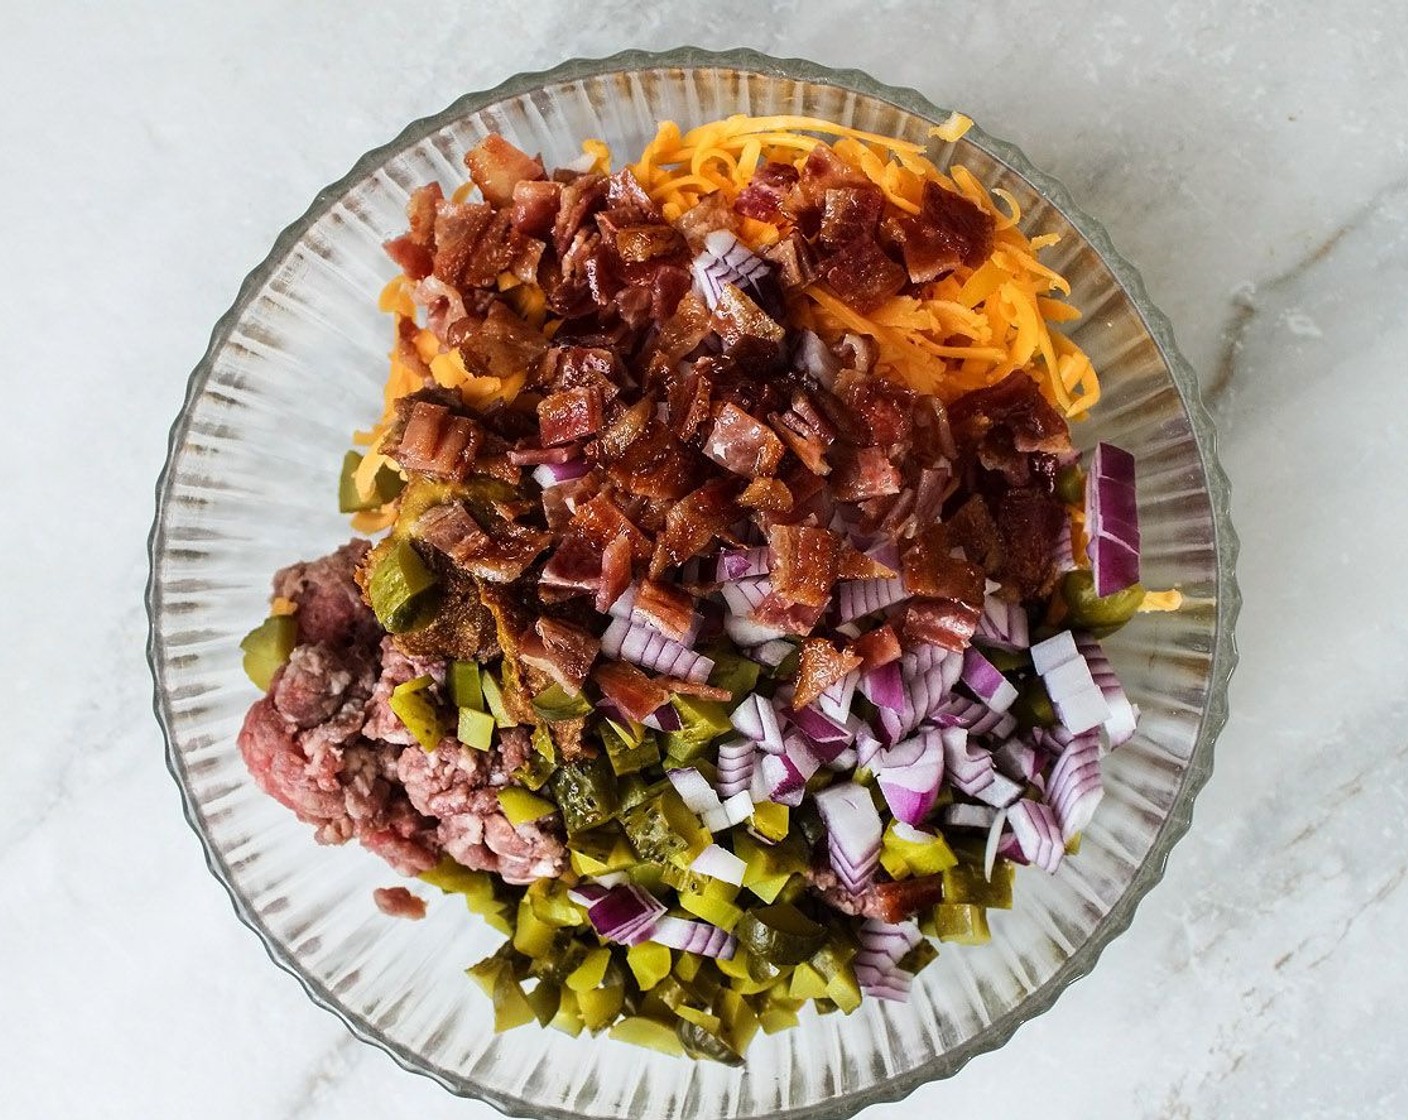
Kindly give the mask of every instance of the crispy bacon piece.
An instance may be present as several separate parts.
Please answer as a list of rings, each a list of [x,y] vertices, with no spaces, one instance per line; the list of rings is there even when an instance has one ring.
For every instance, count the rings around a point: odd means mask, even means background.
[[[700,460],[697,454],[689,449],[662,423],[652,417],[647,422],[642,436],[633,441],[619,459],[608,467],[608,476],[621,488],[631,493],[650,498],[675,499],[684,497],[698,483]]]
[[[388,445],[385,452],[404,469],[418,472],[439,480],[462,481],[473,466],[483,438],[482,428],[475,420],[452,412],[446,405],[414,394],[397,403],[398,420],[402,425],[399,437]]]
[[[617,661],[605,661],[597,665],[593,677],[605,696],[629,719],[640,722],[669,701],[670,693],[666,687],[629,663]]]
[[[762,250],[760,255],[777,266],[779,281],[784,291],[795,291],[810,285],[818,277],[818,268],[815,256],[806,240],[798,230],[793,230],[789,235]]]
[[[861,579],[889,579],[898,574],[893,569],[874,558],[860,552],[847,541],[843,541],[838,566],[838,579],[848,580]]]
[[[1022,371],[1014,371],[997,384],[968,393],[957,399],[948,409],[949,423],[960,448],[973,448],[996,427],[1003,427],[1010,431],[1015,449],[1021,452],[1043,451],[1060,454],[1071,450],[1067,422],[1046,400],[1033,378]]]
[[[844,368],[837,376],[833,390],[859,431],[864,432],[869,443],[882,449],[889,459],[903,461],[912,447],[914,394],[906,388],[890,381]]]
[[[803,165],[797,184],[784,201],[782,207],[784,214],[793,218],[807,235],[813,235],[819,226],[828,190],[840,188],[863,188],[871,186],[869,179],[846,163],[827,144],[817,144],[812,149]]]
[[[630,537],[623,534],[613,538],[602,552],[601,579],[595,606],[599,612],[606,613],[630,585],[632,574],[632,543]]]
[[[600,642],[589,632],[577,626],[549,617],[538,617],[534,629],[542,644],[546,663],[538,665],[570,691],[579,693],[600,649]],[[521,647],[520,654],[526,660],[530,660],[528,649]]]
[[[437,202],[434,229],[434,274],[448,284],[459,285],[495,215],[492,207],[483,203],[459,203],[447,200]]]
[[[772,525],[767,534],[772,555],[771,573],[774,591],[783,598],[812,607],[821,607],[827,603],[838,574],[841,540],[828,530],[794,525]]]
[[[886,254],[874,238],[858,238],[822,260],[821,274],[840,300],[863,314],[874,311],[902,289],[907,281],[905,270]]]
[[[716,411],[712,428],[703,448],[704,454],[727,470],[747,478],[774,475],[784,453],[782,441],[764,424],[732,403],[725,403]]]
[[[625,454],[628,448],[645,435],[655,414],[655,403],[648,395],[615,416],[600,437],[587,447],[587,455],[603,463],[618,459]]]
[[[539,370],[539,380],[560,390],[591,386],[599,390],[603,402],[608,402],[620,395],[620,382],[627,380],[614,353],[606,348],[575,345],[552,346],[545,354]]]
[[[515,229],[527,236],[542,240],[548,239],[552,234],[562,196],[562,184],[545,180],[524,180],[514,184],[510,214],[510,220]]]
[[[997,500],[996,523],[1004,558],[998,576],[1003,583],[1012,585],[1024,600],[1050,594],[1055,581],[1055,551],[1066,517],[1064,509],[1057,499],[1034,488],[1007,491]]]
[[[760,371],[781,362],[786,334],[782,326],[740,289],[732,285],[726,285],[718,300],[712,322],[713,329],[718,334],[725,355]]]
[[[739,516],[735,498],[742,486],[732,478],[715,478],[701,486],[671,506],[666,513],[664,530],[657,540],[650,566],[650,578],[658,578],[666,568],[680,564],[701,552]]]
[[[902,558],[902,579],[906,590],[917,596],[955,599],[979,608],[983,602],[986,576],[980,566],[951,555],[952,546],[945,525],[935,524],[921,529],[914,540],[905,548]]]
[[[962,651],[970,642],[982,613],[981,609],[953,599],[912,599],[906,605],[901,628],[903,639],[910,644],[931,644],[955,651]]]
[[[674,221],[674,226],[685,238],[691,253],[697,253],[703,249],[705,239],[709,233],[722,229],[732,232],[737,229],[737,218],[721,192],[714,192],[704,196],[696,205],[687,210]]]
[[[507,378],[524,371],[533,371],[546,353],[549,344],[541,334],[517,316],[502,302],[494,302],[482,323],[467,333],[458,346],[467,369],[472,373]]]
[[[543,584],[569,590],[592,591],[602,595],[609,594],[608,587],[619,584],[623,558],[619,552],[613,553],[608,581],[607,554],[614,541],[622,539],[627,542],[632,557],[643,559],[650,555],[650,542],[607,493],[598,493],[578,506],[567,526],[555,551],[543,569]],[[629,563],[625,566],[629,577]]]
[[[771,413],[769,420],[774,429],[807,469],[815,475],[827,476],[832,468],[825,455],[836,437],[835,429],[804,392],[793,393],[792,406],[786,413]]]
[[[611,214],[618,225],[630,222],[638,224],[651,223],[664,223],[658,208],[630,169],[622,169],[609,176],[607,192],[607,203]]]
[[[871,183],[863,186],[834,187],[825,190],[823,208],[818,238],[825,249],[834,251],[860,238],[874,238],[885,202],[883,192]]]
[[[604,422],[602,393],[596,385],[560,390],[540,400],[537,408],[542,442],[548,446],[556,446],[584,439],[600,430]]]
[[[604,176],[592,172],[577,177],[562,187],[559,207],[552,234],[554,247],[560,256],[565,256],[587,220],[606,205],[608,183]]]
[[[654,579],[646,579],[640,584],[635,598],[633,610],[643,616],[667,636],[677,641],[683,640],[695,620],[695,604],[693,596],[677,585],[667,584]]]
[[[793,503],[792,495],[785,483],[780,480],[772,478],[759,478],[751,481],[739,495],[737,501],[740,507],[768,512],[784,512],[790,509]]]
[[[551,542],[551,534],[507,521],[496,523],[492,534],[485,532],[463,506],[457,503],[447,503],[430,508],[417,520],[415,531],[418,536],[445,554],[458,566],[473,575],[490,582],[509,583],[519,578]]]
[[[383,243],[383,249],[391,259],[410,279],[419,281],[431,274],[434,266],[434,258],[432,250],[414,243],[407,234]]]
[[[840,459],[832,481],[833,492],[838,500],[856,502],[899,493],[904,479],[899,469],[893,465],[883,449],[876,447],[860,447],[852,449]]]
[[[900,641],[891,624],[887,623],[863,634],[852,642],[847,649],[860,659],[860,668],[863,673],[900,659],[902,652]]]
[[[412,193],[406,207],[409,227],[405,235],[385,243],[384,249],[396,264],[413,280],[420,280],[431,274],[434,265],[436,204],[444,198],[439,182],[435,182],[418,188]]]
[[[768,222],[775,222],[780,215],[782,202],[789,195],[799,178],[799,172],[791,164],[769,161],[756,168],[747,186],[740,192],[733,205],[733,209],[740,215]]]
[[[487,202],[497,207],[505,206],[513,201],[516,184],[524,180],[539,180],[545,178],[544,165],[539,157],[531,157],[496,133],[490,133],[463,157],[471,178],[479,188]]]
[[[806,636],[815,628],[825,610],[825,606],[813,606],[792,601],[774,591],[765,597],[752,614],[752,619],[760,624],[797,636]]]
[[[706,699],[718,701],[729,701],[732,697],[732,693],[727,689],[702,683],[666,676],[660,676],[657,681],[673,693],[690,695]]]
[[[904,216],[897,222],[908,278],[916,283],[927,283],[960,265],[976,269],[992,254],[994,242],[995,221],[990,213],[957,193],[944,189],[932,181],[925,181],[918,216]]]
[[[659,224],[643,224],[623,227],[614,231],[614,249],[624,262],[637,263],[650,261],[660,257],[674,256],[686,250],[686,245],[681,234],[671,226]]]
[[[812,705],[825,690],[848,673],[860,666],[862,658],[853,652],[839,650],[824,638],[808,638],[802,643],[792,704],[794,710]]]
[[[673,380],[668,388],[667,401],[671,428],[680,439],[688,441],[709,420],[712,400],[712,380],[696,363]]]
[[[952,545],[962,548],[966,556],[987,571],[996,572],[1002,568],[1004,561],[1004,551],[997,525],[984,499],[978,495],[974,495],[965,501],[946,523]]]
[[[900,922],[923,909],[935,905],[942,900],[943,888],[943,878],[941,874],[936,874],[895,881],[877,883],[871,889],[874,904],[866,909],[868,913],[882,921],[893,923]]]
[[[679,301],[671,316],[662,324],[654,342],[654,352],[663,358],[667,366],[672,366],[698,347],[710,330],[710,312],[698,296],[686,293]]]

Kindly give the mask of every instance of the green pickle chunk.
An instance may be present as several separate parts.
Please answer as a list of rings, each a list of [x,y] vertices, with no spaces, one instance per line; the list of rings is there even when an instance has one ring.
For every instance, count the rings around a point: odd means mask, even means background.
[[[1145,589],[1137,583],[1128,588],[1101,598],[1095,593],[1093,572],[1083,569],[1077,569],[1066,574],[1061,583],[1061,593],[1069,612],[1069,620],[1074,627],[1091,631],[1096,637],[1103,637],[1119,629],[1133,617],[1144,600]]]
[[[421,621],[422,608],[428,605],[437,580],[427,567],[412,544],[403,538],[392,542],[373,567],[368,586],[368,592],[372,607],[380,624],[390,633],[400,633],[415,629]]]
[[[243,638],[239,646],[244,653],[242,667],[253,684],[262,691],[268,691],[274,675],[287,661],[296,643],[298,625],[292,615],[272,615]]]

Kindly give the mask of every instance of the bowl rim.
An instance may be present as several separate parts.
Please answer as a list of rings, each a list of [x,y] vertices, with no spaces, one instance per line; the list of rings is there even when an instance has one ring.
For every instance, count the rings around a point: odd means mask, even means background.
[[[147,542],[149,569],[144,598],[148,621],[147,659],[153,682],[153,710],[164,740],[167,769],[178,786],[186,821],[201,843],[208,869],[225,890],[237,917],[256,934],[273,963],[296,978],[313,1003],[336,1016],[355,1037],[387,1053],[403,1069],[430,1078],[456,1096],[484,1101],[507,1116],[571,1119],[583,1114],[494,1090],[429,1064],[342,1005],[279,945],[237,889],[223,857],[214,848],[185,778],[185,765],[173,736],[173,717],[166,689],[168,666],[157,629],[163,606],[161,582],[166,541],[165,519],[179,458],[192,420],[192,409],[207,385],[217,358],[243,313],[296,243],[353,186],[398,152],[474,111],[548,85],[641,70],[718,69],[805,81],[850,90],[938,122],[949,114],[916,90],[884,84],[861,70],[831,68],[806,59],[777,57],[748,48],[713,50],[683,46],[661,51],[626,50],[600,58],[572,58],[545,70],[520,72],[493,87],[464,94],[442,110],[409,123],[396,137],[362,155],[344,175],[318,192],[304,213],[280,232],[264,259],[246,275],[231,306],[214,325],[204,354],[189,376],[181,409],[170,429],[166,459],[156,484],[154,516]],[[1194,800],[1211,775],[1214,742],[1228,719],[1228,685],[1238,659],[1233,629],[1242,603],[1235,570],[1240,545],[1230,517],[1230,483],[1217,457],[1215,426],[1201,396],[1196,373],[1177,347],[1171,323],[1150,299],[1139,271],[1116,251],[1104,226],[1078,206],[1063,183],[1036,168],[1019,148],[975,126],[964,137],[1023,176],[1091,246],[1126,293],[1169,370],[1192,430],[1207,485],[1216,561],[1216,618],[1211,652],[1207,702],[1182,783],[1144,861],[1121,896],[1089,936],[1042,985],[961,1045],[869,1087],[774,1113],[775,1120],[842,1120],[873,1104],[899,1101],[924,1084],[953,1076],[973,1058],[1004,1046],[1021,1025],[1047,1011],[1067,988],[1092,970],[1106,947],[1129,927],[1138,905],[1163,876],[1171,850],[1190,828]]]

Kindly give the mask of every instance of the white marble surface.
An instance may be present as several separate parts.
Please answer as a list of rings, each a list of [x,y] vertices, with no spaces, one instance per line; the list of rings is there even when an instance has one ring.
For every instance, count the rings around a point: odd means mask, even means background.
[[[235,919],[182,820],[150,709],[141,600],[152,486],[188,371],[245,273],[320,188],[411,119],[517,71],[630,46],[745,45],[867,71],[965,109],[1064,180],[1136,263],[1214,396],[1243,544],[1242,662],[1214,776],[1163,882],[1095,970],[1001,1051],[975,1060],[960,1076],[872,1114],[1043,1115],[1088,1119],[1408,1116],[1407,829],[1408,624],[1400,601],[1408,456],[1408,10],[1400,3],[980,3],[791,2],[690,4],[425,2],[408,5],[158,3],[6,5],[0,42],[1,346],[11,532],[2,556],[6,725],[0,752],[0,1113],[7,1117],[460,1117],[493,1115],[403,1072],[312,1006]]]

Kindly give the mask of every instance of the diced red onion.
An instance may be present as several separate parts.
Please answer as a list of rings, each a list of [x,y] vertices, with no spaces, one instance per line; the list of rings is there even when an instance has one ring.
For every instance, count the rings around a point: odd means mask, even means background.
[[[749,618],[772,590],[771,580],[766,576],[757,576],[752,578],[731,580],[722,584],[720,590],[729,613],[740,618]]]
[[[867,790],[861,786],[848,782],[838,783],[818,792],[815,796],[816,803],[828,832],[828,849],[831,863],[847,890],[857,894],[871,883],[879,858],[883,828],[879,814]]]
[[[608,888],[597,883],[584,881],[569,890],[568,895],[571,900],[581,906],[589,907],[604,897],[608,892]]]
[[[809,750],[800,736],[788,740],[783,753],[774,755],[768,754],[762,756],[758,769],[762,773],[769,800],[794,807],[800,804],[805,793],[806,783],[820,766],[820,760]]]
[[[991,753],[981,747],[969,743],[967,730],[961,728],[944,728],[941,733],[944,751],[944,762],[950,783],[961,792],[969,796],[976,796],[995,780],[995,774]]]
[[[837,618],[840,623],[850,622],[906,600],[910,597],[899,577],[885,579],[850,580],[841,582],[836,590]]]
[[[752,816],[754,809],[754,802],[746,788],[727,798],[723,803],[723,812],[731,827],[745,822]]]
[[[989,593],[984,599],[984,612],[978,623],[977,635],[993,646],[1012,651],[1024,650],[1030,646],[1029,623],[1025,609],[1019,604],[1009,602]]]
[[[961,696],[954,696],[938,707],[932,714],[933,721],[941,726],[965,728],[974,736],[991,734],[999,738],[1005,738],[1016,729],[1016,718],[1010,713],[996,713],[980,702]]]
[[[764,546],[740,550],[724,550],[719,553],[716,566],[716,579],[722,583],[767,575],[770,570],[769,550]]]
[[[858,761],[858,755],[854,747],[848,746],[825,765],[827,769],[835,772],[848,773],[856,768]]]
[[[990,881],[1000,845],[1007,824],[1007,811],[1004,807],[998,811],[988,832],[984,854],[984,879]]]
[[[1018,696],[1017,690],[985,655],[974,646],[969,646],[964,653],[963,670],[961,680],[994,712],[1003,713],[1007,711]]]
[[[1024,865],[1028,862],[1015,838],[1010,831],[1004,832],[997,849],[997,855],[1006,860]]]
[[[863,675],[858,686],[862,694],[878,708],[882,708],[898,713],[904,709],[904,688],[900,661],[892,661],[872,669]]]
[[[659,919],[649,939],[673,949],[725,960],[731,959],[736,950],[736,939],[724,930],[705,922],[671,916],[666,916]]]
[[[860,767],[869,767],[883,748],[883,743],[868,726],[863,726],[856,734],[854,742],[856,754],[856,765]]]
[[[691,871],[738,886],[742,885],[747,866],[744,860],[717,844],[710,844],[701,851],[690,864]]]
[[[1063,575],[1077,569],[1074,557],[1071,520],[1069,516],[1063,516],[1062,525],[1053,550],[1054,556],[1053,564],[1056,572]]]
[[[709,811],[721,808],[721,802],[717,793],[704,776],[696,767],[670,769],[665,773],[684,803],[692,811],[701,815]]]
[[[1138,581],[1140,541],[1135,483],[1135,461],[1129,453],[1111,444],[1102,442],[1095,448],[1086,481],[1085,505],[1087,530],[1090,538],[1087,553],[1091,561],[1096,595],[1106,596],[1127,588]]]
[[[588,916],[596,932],[605,939],[633,946],[648,938],[659,918],[665,915],[667,909],[644,889],[633,884],[614,886],[602,897],[589,907]]]
[[[1064,855],[1064,841],[1061,828],[1054,812],[1048,804],[1022,798],[1006,810],[1008,823],[1026,861],[1050,873],[1056,872]]]
[[[841,366],[840,360],[825,342],[813,331],[803,330],[799,334],[793,360],[794,367],[816,379],[825,388],[830,389]]]
[[[721,797],[730,798],[748,789],[757,760],[758,750],[756,742],[745,738],[727,741],[719,746],[718,751],[716,788]]]
[[[586,460],[577,459],[568,461],[543,463],[534,469],[532,476],[542,489],[546,489],[584,476],[592,468]]]
[[[706,236],[703,249],[694,259],[691,266],[696,288],[711,311],[716,307],[727,285],[751,290],[754,296],[761,295],[761,286],[772,273],[772,266],[750,250],[729,231],[718,228]]]
[[[1005,741],[993,749],[994,763],[999,771],[1015,782],[1029,782],[1040,772],[1041,764],[1034,747],[1015,738]]]
[[[852,670],[827,687],[818,698],[817,705],[825,715],[840,723],[844,723],[849,716],[855,691],[861,676],[857,670]]]
[[[731,825],[728,815],[721,804],[716,808],[712,808],[699,815],[705,827],[710,833],[717,834],[728,830]]]
[[[909,825],[917,825],[927,816],[934,806],[944,775],[945,751],[941,731],[929,728],[914,739],[895,746],[881,756],[877,770],[877,782],[895,818]],[[919,748],[917,752],[912,751],[911,743]],[[901,757],[908,759],[901,763],[896,762]]]
[[[1068,842],[1088,825],[1103,795],[1103,786],[1100,773],[1098,741],[1090,737],[1074,740],[1060,756],[1052,770],[1046,794],[1046,802],[1051,806],[1060,825],[1063,841]]]
[[[783,637],[786,631],[754,621],[726,611],[723,620],[724,629],[730,639],[738,646],[743,648],[763,645]]]
[[[1031,647],[1031,657],[1035,671],[1042,676],[1058,666],[1067,662],[1079,655],[1074,636],[1069,630],[1064,630]]]
[[[793,653],[796,648],[795,644],[784,639],[778,639],[768,640],[749,651],[749,658],[771,668],[776,668]]]
[[[1077,734],[1100,726],[1112,717],[1111,710],[1101,690],[1093,684],[1061,700],[1052,700],[1053,707],[1063,726]]]
[[[666,732],[677,731],[682,728],[682,721],[676,708],[669,702],[659,707],[642,721],[644,725],[658,731]]]
[[[626,619],[615,618],[601,638],[602,651],[608,656],[629,661],[643,668],[696,683],[705,683],[714,667],[713,661],[666,637],[657,630]]]
[[[900,968],[898,963],[922,940],[922,934],[915,922],[887,923],[868,918],[859,931],[860,949],[853,960],[856,976],[863,990],[872,997],[897,1001],[907,1000],[913,979],[912,974]]]
[[[991,806],[962,803],[946,805],[942,812],[942,820],[945,825],[952,828],[984,830],[990,829],[999,811]]]
[[[991,782],[974,795],[979,801],[1001,808],[1009,805],[1020,797],[1024,786],[994,771]]]
[[[777,711],[772,702],[756,693],[751,693],[736,707],[730,717],[731,724],[738,733],[747,739],[760,744],[768,753],[780,753],[783,749],[783,737]]]
[[[1135,734],[1140,710],[1130,701],[1102,648],[1094,638],[1083,633],[1076,638],[1077,647],[1089,666],[1093,680],[1102,693],[1110,710],[1110,717],[1102,724],[1111,750],[1128,741]]]

